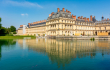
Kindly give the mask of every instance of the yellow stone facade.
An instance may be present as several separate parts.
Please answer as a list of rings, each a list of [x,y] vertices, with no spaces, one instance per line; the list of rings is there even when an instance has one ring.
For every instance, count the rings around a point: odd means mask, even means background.
[[[78,36],[83,35],[83,36],[87,35],[85,36],[91,35],[106,36],[110,35],[110,21],[109,19],[100,21],[96,21],[95,16],[94,17],[90,16],[90,19],[85,17],[83,19],[83,16],[76,18],[76,16],[71,15],[71,12],[67,10],[65,11],[64,7],[63,10],[60,11],[59,8],[58,8],[56,13],[52,12],[47,19],[48,20],[36,22],[30,23],[28,25],[25,29],[25,35],[34,35],[38,34],[40,36],[45,36],[43,35],[50,36],[75,36],[73,35]],[[20,35],[24,35],[23,32],[22,24],[18,30],[18,33],[16,34]]]
[[[75,21],[74,19],[67,19],[61,18],[59,19],[54,19],[46,22],[46,34],[49,35],[55,36],[60,35],[65,35],[66,37],[66,35],[70,36],[77,35],[82,35],[80,34],[85,35],[93,35],[94,33],[95,27],[95,23],[91,23],[91,22],[89,23],[85,22],[81,22],[81,24],[77,22],[79,21]]]

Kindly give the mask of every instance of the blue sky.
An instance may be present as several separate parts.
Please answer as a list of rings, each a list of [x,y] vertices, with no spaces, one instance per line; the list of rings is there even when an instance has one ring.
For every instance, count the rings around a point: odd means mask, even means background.
[[[95,16],[97,20],[101,20],[101,18],[102,14],[105,18],[110,18],[110,0],[0,0],[0,16],[2,19],[2,26],[7,27],[11,27],[9,26],[13,25],[17,28],[21,25],[23,24],[28,25],[26,24],[31,23],[33,22],[42,20],[47,19],[47,18],[51,12],[57,12],[57,8],[63,9],[61,8],[65,7],[64,8],[69,10],[73,15],[76,15],[76,17],[81,16],[85,17],[90,18],[90,14],[91,15]]]

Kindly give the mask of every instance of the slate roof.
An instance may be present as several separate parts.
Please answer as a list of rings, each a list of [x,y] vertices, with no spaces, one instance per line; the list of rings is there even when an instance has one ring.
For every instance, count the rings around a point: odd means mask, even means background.
[[[46,25],[46,22],[44,22],[40,23],[31,25],[30,26],[42,25],[44,25],[42,24]]]
[[[94,23],[108,23],[109,22],[110,24],[110,20],[105,20],[107,21],[104,20],[102,21],[97,21]]]
[[[64,13],[62,10],[59,12],[54,13],[52,16],[51,16],[47,18],[47,22],[48,21],[51,19],[53,19],[61,17],[75,19],[71,17],[73,16],[69,13],[65,11]]]

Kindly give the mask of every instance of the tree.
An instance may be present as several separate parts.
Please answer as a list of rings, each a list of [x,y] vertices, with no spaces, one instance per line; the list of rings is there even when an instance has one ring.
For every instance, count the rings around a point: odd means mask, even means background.
[[[1,23],[1,16],[0,18],[0,30],[2,26]]]
[[[1,16],[0,18],[0,23],[1,21]]]
[[[7,34],[7,30],[6,32],[7,29],[5,27],[1,27],[0,32],[0,36],[3,36]]]
[[[11,32],[15,32],[16,30],[17,29],[13,26],[10,26],[10,28]]]
[[[1,31],[2,24],[0,24],[0,29]]]

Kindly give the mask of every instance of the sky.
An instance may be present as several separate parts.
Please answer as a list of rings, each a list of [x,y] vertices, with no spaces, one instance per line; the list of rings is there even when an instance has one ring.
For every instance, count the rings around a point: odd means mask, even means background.
[[[53,12],[57,12],[57,8],[60,8],[61,11],[63,7],[64,8],[70,11],[72,13],[70,14],[76,15],[76,17],[82,16],[85,17],[90,18],[90,15],[95,16],[96,20],[100,21],[102,16],[103,15],[105,19],[110,18],[110,0],[0,0],[0,17],[2,18],[2,22],[1,22],[3,27],[10,27],[12,25],[16,27],[17,28],[19,28],[21,24],[22,25],[28,25],[26,24],[42,20],[47,19],[50,13],[51,14]]]

